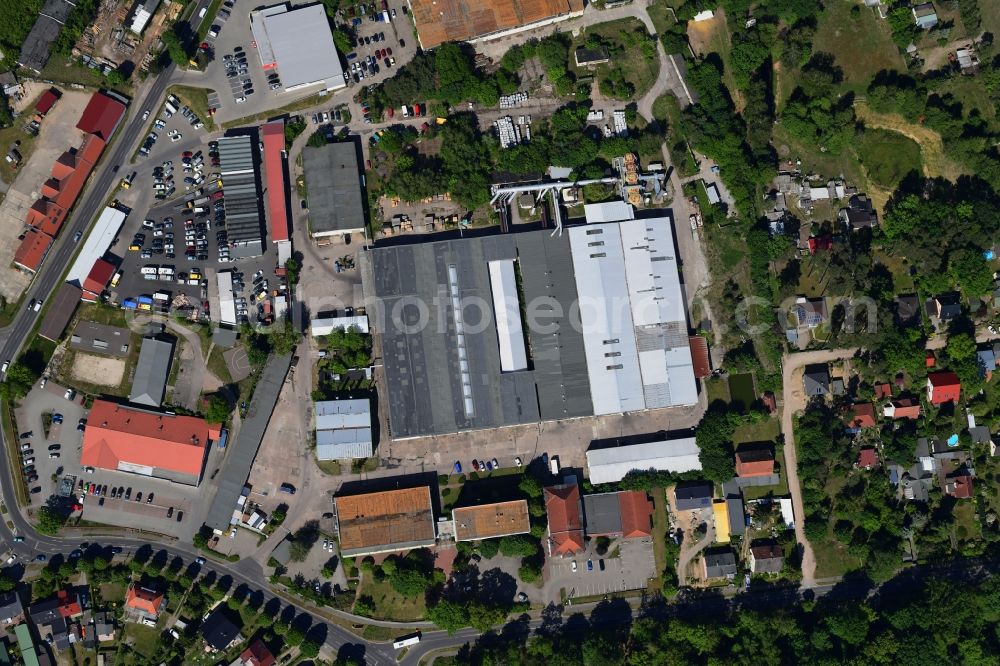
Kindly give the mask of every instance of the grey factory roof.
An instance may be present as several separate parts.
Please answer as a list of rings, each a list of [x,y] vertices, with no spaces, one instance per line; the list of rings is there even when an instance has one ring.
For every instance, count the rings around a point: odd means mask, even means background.
[[[129,398],[130,402],[159,408],[163,399],[172,358],[173,344],[167,341],[150,338],[144,338],[142,343]]]
[[[617,492],[583,495],[585,530],[588,536],[613,535],[622,533],[622,523],[620,499]]]
[[[364,399],[338,400],[320,401],[315,403],[316,429],[316,451],[318,460],[327,460],[365,458],[373,454],[373,443],[370,400]]]
[[[75,5],[67,0],[46,0],[39,13],[31,30],[23,42],[17,63],[28,69],[39,72],[45,67],[49,58],[51,45],[57,37]]]
[[[129,354],[129,349],[132,333],[128,328],[116,327],[90,321],[80,321],[74,329],[70,341],[70,347],[76,350],[122,358],[126,358]]]
[[[281,356],[272,355],[263,369],[260,379],[255,388],[246,417],[243,421],[238,435],[231,443],[232,450],[227,453],[227,460],[220,473],[217,492],[208,513],[205,524],[220,533],[229,527],[237,503],[247,479],[291,363],[291,353]]]
[[[263,213],[258,168],[259,160],[255,155],[256,148],[253,138],[248,135],[224,137],[219,140],[220,168],[226,199],[225,214],[228,239],[236,245],[231,253],[238,258],[262,254],[263,234]]]
[[[39,335],[54,342],[59,340],[73,316],[82,294],[82,290],[79,286],[66,282],[61,285],[56,293],[55,298],[50,302],[39,330]]]
[[[345,86],[341,64],[323,5],[317,4],[287,10],[283,7],[271,7],[251,15],[253,34],[259,45],[262,60],[270,60],[276,64],[286,91],[321,83],[325,90],[334,90]],[[265,66],[272,62],[264,62]]]
[[[549,243],[546,232],[531,232],[522,234],[453,240],[376,248],[362,254],[362,278],[366,293],[377,303],[375,327],[379,330],[388,390],[387,399],[393,438],[403,438],[537,422],[552,410],[552,386],[558,387],[560,365],[555,355],[537,359],[540,372],[529,370],[501,373],[498,337],[492,310],[485,312],[475,307],[464,308],[459,322],[451,298],[475,299],[489,307],[492,296],[487,262],[514,259],[519,253]],[[559,415],[567,403],[575,416],[588,414],[589,400],[570,394],[565,403],[559,398]],[[585,373],[582,377],[567,377],[562,383],[588,393]],[[405,328],[418,323],[425,306],[428,325],[408,334]],[[525,299],[530,302],[538,285],[525,281]],[[569,329],[564,317],[551,319],[562,329]],[[540,394],[546,411],[539,411]],[[585,372],[584,363],[576,364]]]
[[[586,454],[590,481],[594,484],[617,482],[633,471],[646,471],[651,469],[679,473],[701,469],[699,450],[695,438],[690,437],[666,441],[658,441],[589,450]]]
[[[357,146],[354,142],[330,143],[321,147],[306,147],[303,152],[306,188],[308,195],[309,221],[311,232],[315,237],[342,233],[361,232],[366,226]]]

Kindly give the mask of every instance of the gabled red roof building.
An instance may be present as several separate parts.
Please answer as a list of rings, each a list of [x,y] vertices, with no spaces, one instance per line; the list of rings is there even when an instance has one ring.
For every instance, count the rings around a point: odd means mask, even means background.
[[[261,128],[261,141],[263,145],[263,157],[267,190],[266,199],[270,234],[272,242],[289,241],[289,230],[287,210],[287,200],[284,173],[284,158],[283,154],[285,147],[284,121],[277,120],[264,124]]]
[[[832,235],[824,235],[819,237],[813,237],[808,239],[808,248],[810,254],[814,254],[818,251],[823,250],[832,250]]]
[[[770,450],[763,448],[750,448],[746,449],[737,450],[735,455],[737,476],[742,478],[774,475],[774,454]]]
[[[114,274],[115,270],[114,265],[103,259],[98,259],[83,283],[83,289],[82,300],[90,302],[97,301]]]
[[[887,418],[894,419],[909,419],[914,420],[919,418],[921,414],[921,405],[919,401],[914,398],[902,398],[891,402],[884,407],[884,414]]]
[[[44,92],[35,106],[35,110],[39,115],[44,116],[49,112],[59,99],[60,96],[54,88],[50,88]]]
[[[240,655],[236,663],[240,666],[273,666],[275,659],[273,655],[266,646],[260,639],[255,639]]]
[[[52,243],[51,237],[35,229],[29,229],[15,253],[13,261],[14,265],[26,271],[33,273],[37,271]]]
[[[618,495],[622,526],[622,536],[626,538],[651,537],[653,505],[645,491],[620,491]]]
[[[859,403],[853,405],[849,419],[849,426],[855,428],[864,428],[876,426],[873,403]]]
[[[945,482],[945,493],[953,497],[961,499],[973,498],[973,482],[972,477],[968,472],[964,472],[948,478]]]
[[[935,405],[939,405],[951,402],[955,403],[959,401],[960,397],[961,385],[958,377],[954,372],[948,371],[933,372],[929,374],[927,380],[927,387],[928,401]]]
[[[872,448],[866,448],[859,451],[857,461],[857,466],[864,469],[871,469],[878,465],[878,459],[876,450]]]
[[[572,555],[582,551],[585,545],[584,540],[581,499],[578,484],[562,484],[544,488],[544,497],[548,520],[548,550],[550,555]]]
[[[877,400],[881,400],[891,398],[892,394],[892,389],[890,383],[879,383],[874,386],[875,398]]]
[[[153,619],[157,618],[165,601],[164,595],[159,592],[133,584],[129,588],[127,592],[125,604],[126,609],[134,612],[135,614]]]
[[[123,103],[99,92],[92,96],[81,118],[76,127],[85,133],[95,135],[107,142],[114,133],[124,115],[126,108]]]

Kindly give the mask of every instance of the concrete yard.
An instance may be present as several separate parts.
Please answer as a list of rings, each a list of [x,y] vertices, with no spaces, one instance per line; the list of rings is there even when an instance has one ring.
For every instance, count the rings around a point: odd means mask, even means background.
[[[125,359],[107,357],[81,353],[76,353],[73,360],[72,375],[73,379],[97,386],[118,387],[123,380],[126,368],[126,363]]]
[[[589,597],[630,590],[646,588],[650,579],[657,575],[651,538],[615,540],[609,554],[617,547],[620,553],[618,557],[600,556],[593,552],[585,552],[574,558],[552,558],[547,563],[548,575],[545,586],[547,599],[559,599],[561,590],[565,590],[566,597]],[[577,565],[577,572],[571,571],[574,560]],[[592,570],[587,569],[588,560],[592,562]],[[600,568],[603,559],[604,569]]]

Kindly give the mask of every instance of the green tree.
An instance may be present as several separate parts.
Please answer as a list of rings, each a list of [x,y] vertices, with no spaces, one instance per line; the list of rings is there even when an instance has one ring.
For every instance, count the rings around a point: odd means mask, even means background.
[[[43,506],[38,511],[37,516],[38,520],[36,529],[39,533],[47,535],[53,535],[57,534],[66,521],[67,517],[64,512],[52,506]]]
[[[713,403],[706,412],[696,430],[696,441],[699,447],[699,457],[704,475],[708,479],[719,482],[727,481],[735,476],[735,467],[732,437],[735,428],[734,421],[723,404]]]
[[[223,423],[228,419],[231,408],[228,401],[221,395],[217,393],[209,397],[208,405],[205,416],[206,420],[210,423],[219,424]]]
[[[458,602],[446,600],[442,600],[427,609],[427,618],[442,629],[451,634],[464,627],[469,623],[469,614],[465,605]]]
[[[299,652],[301,656],[308,658],[314,658],[319,655],[320,646],[318,642],[312,639],[307,639],[299,644]]]

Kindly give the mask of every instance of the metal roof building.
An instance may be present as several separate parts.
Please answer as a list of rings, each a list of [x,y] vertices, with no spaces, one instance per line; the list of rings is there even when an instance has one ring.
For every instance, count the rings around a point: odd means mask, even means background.
[[[102,258],[110,247],[112,242],[117,235],[126,217],[126,213],[110,206],[103,210],[87,235],[77,256],[66,278],[68,282],[72,282],[82,286],[97,260]]]
[[[225,192],[225,212],[228,240],[236,246],[232,249],[233,258],[257,257],[263,253],[263,228],[262,200],[257,165],[259,161],[256,155],[257,148],[252,137],[248,135],[223,137],[219,140],[220,170]]]
[[[365,334],[369,333],[369,323],[367,315],[354,315],[356,316],[333,317],[313,319],[310,324],[310,332],[313,337],[320,337],[328,335],[337,329],[344,329],[355,328],[360,332]]]
[[[82,290],[79,286],[66,282],[61,285],[54,298],[47,309],[38,334],[42,337],[54,342],[59,340],[73,316],[82,294]]]
[[[154,407],[160,407],[164,396],[173,352],[173,343],[153,338],[144,338],[142,343],[129,398],[129,402]]]
[[[309,211],[309,224],[312,237],[317,238],[352,233],[363,233],[366,226],[364,198],[362,192],[362,178],[357,145],[353,142],[340,142],[318,147],[307,146],[303,151],[304,169]]]
[[[694,437],[673,440],[652,442],[589,450],[586,454],[590,480],[592,484],[610,483],[619,481],[632,471],[656,470],[678,473],[701,469],[698,447]]]
[[[346,87],[340,56],[336,50],[329,24],[323,5],[318,3],[313,5],[291,8],[284,4],[266,8],[251,13],[251,28],[263,68],[267,70],[278,68],[286,92],[313,86],[321,86],[323,90],[331,91]]]
[[[433,545],[436,540],[433,506],[429,486],[416,487],[333,498],[341,553],[342,557],[351,557],[406,550]]]
[[[23,42],[17,62],[21,66],[38,73],[45,67],[49,58],[51,45],[59,35],[62,28],[72,11],[75,5],[67,0],[46,0],[40,10],[31,30]]]
[[[373,452],[372,418],[370,401],[366,399],[337,400],[321,401],[315,403],[316,452],[318,460],[329,460],[363,458],[370,457]]]
[[[236,315],[235,300],[232,277],[232,271],[219,271],[216,275],[219,295],[220,323],[231,325],[236,325]]]

